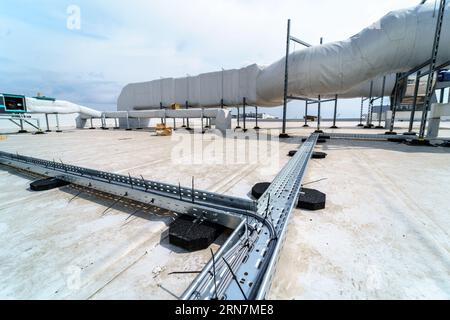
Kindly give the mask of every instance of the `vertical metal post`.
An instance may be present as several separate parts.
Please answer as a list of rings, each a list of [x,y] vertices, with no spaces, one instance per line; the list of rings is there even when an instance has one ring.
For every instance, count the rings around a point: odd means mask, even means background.
[[[247,105],[246,100],[246,99],[244,96],[243,101],[243,131],[245,132],[247,131],[246,126],[246,103]]]
[[[49,122],[48,115],[46,112],[45,117],[46,121],[46,125],[47,129],[46,132],[51,132],[49,125]]]
[[[444,103],[444,98],[445,88],[441,88],[443,89],[440,89],[440,102],[441,104]]]
[[[126,130],[129,131],[131,131],[129,120],[129,115],[127,111],[127,115],[126,120],[127,126]]]
[[[408,129],[408,133],[412,133],[415,114],[417,106],[418,90],[419,90],[421,75],[421,71],[418,71],[416,75],[416,79],[415,84],[413,102],[412,109],[410,117],[409,127]]]
[[[241,128],[240,123],[240,109],[238,105],[237,107],[237,125],[235,129],[239,129]]]
[[[119,127],[118,126],[118,122],[116,116],[114,119],[114,125],[115,125],[114,129],[118,129]]]
[[[191,130],[190,125],[189,117],[187,117],[186,120],[186,130]],[[187,110],[189,107],[189,103],[187,100],[185,103],[185,109]]]
[[[368,114],[365,128],[371,128],[372,126],[372,122],[373,104],[372,98],[373,94],[373,81],[371,81],[370,86],[369,97],[368,102],[369,100],[368,107]]]
[[[96,128],[93,126],[93,119],[91,116],[90,121],[91,126],[92,127],[88,128],[92,130]]]
[[[382,86],[382,90],[380,100],[380,108],[378,116],[379,116],[378,122],[378,126],[375,128],[379,129],[383,128],[381,125],[382,112],[383,108],[384,98],[385,92],[386,76],[384,76],[383,79]]]
[[[364,97],[361,98],[360,114],[360,120],[358,125],[356,126],[360,127],[363,127],[364,125],[362,124],[363,112],[364,101]]]
[[[204,110],[202,107],[201,112],[201,132],[204,133],[205,133],[204,126],[204,122],[203,124],[204,118]]]
[[[398,104],[401,103],[400,99],[402,94],[399,82],[399,79],[401,74],[399,73],[397,73],[396,78],[396,82],[394,92],[394,105],[393,103],[392,110],[390,128],[387,134],[397,134],[392,130],[394,130],[394,126],[395,122],[396,112]]]
[[[305,102],[305,114],[304,119],[305,121],[303,127],[309,127],[308,122],[308,106],[309,104],[307,99]]]
[[[22,118],[19,119],[20,127],[19,133],[25,133],[28,131],[24,130],[24,127],[23,122]]]
[[[37,130],[36,134],[43,134],[43,132],[41,128],[40,121],[39,119],[36,119],[37,123],[38,131]]]
[[[338,100],[338,96],[336,93],[335,98],[334,110],[333,121],[333,125],[329,128],[335,129],[339,127],[336,126],[337,110]]]
[[[318,99],[318,103],[317,101],[318,105],[317,122],[317,127],[316,132],[318,133],[322,133],[322,130],[320,130],[321,118],[321,97],[319,94]]]
[[[254,129],[257,130],[261,129],[260,128],[258,125],[258,106],[255,106],[255,125]]]
[[[321,97],[319,94],[318,99],[318,113],[317,128],[316,132],[321,133],[322,133],[322,130],[320,129],[321,119]],[[320,40],[320,45],[324,44],[323,43],[323,37],[321,37]]]
[[[222,68],[221,79],[221,106],[222,110],[224,106],[224,70],[225,72],[224,68]]]
[[[106,126],[106,118],[104,114],[102,114],[101,120],[102,124],[102,128],[103,130],[107,130],[108,128]]]
[[[445,8],[446,0],[440,0],[439,12],[437,18],[436,28],[434,37],[434,41],[432,50],[431,61],[429,68],[429,72],[428,76],[426,93],[422,116],[421,124],[419,134],[419,140],[424,140],[425,130],[427,118],[431,103],[431,99],[434,89],[433,83],[436,64],[436,60],[439,48],[440,36]]]
[[[60,130],[59,115],[58,113],[55,114],[56,120],[57,128],[56,132],[59,133],[63,132]]]
[[[138,122],[138,126],[137,130],[142,130],[143,128],[141,126],[141,122],[140,117],[137,118]]]
[[[288,84],[288,70],[289,66],[288,65],[290,46],[290,19],[288,19],[287,26],[287,36],[286,47],[285,66],[285,70],[284,89],[283,110],[282,131],[282,133],[278,136],[281,138],[285,138],[289,137],[287,133],[286,132],[286,128],[287,106]]]

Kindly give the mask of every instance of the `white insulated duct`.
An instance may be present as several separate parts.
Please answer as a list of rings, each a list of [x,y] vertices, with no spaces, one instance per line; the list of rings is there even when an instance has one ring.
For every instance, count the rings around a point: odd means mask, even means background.
[[[43,113],[68,114],[79,113],[82,118],[99,118],[102,116],[102,112],[79,105],[67,101],[59,100],[48,100],[26,97],[26,104],[28,113],[36,113],[45,114]]]
[[[324,97],[338,95],[345,98],[369,96],[370,81],[374,81],[373,96],[381,96],[382,76],[387,76],[385,94],[389,95],[393,89],[396,72],[405,72],[418,66],[430,59],[437,19],[437,10],[433,3],[426,3],[412,8],[391,12],[380,20],[349,39],[308,48],[289,54],[289,94],[302,97],[317,98],[318,94]],[[204,107],[217,107],[223,98],[224,105],[240,105],[245,97],[248,104],[262,106],[279,106],[283,101],[285,57],[269,66],[264,68],[254,64],[242,69],[213,72],[191,77],[162,79],[148,82],[130,84],[123,88],[118,100],[118,110],[128,110],[158,107],[161,103],[165,106],[175,103],[184,105],[187,100],[191,106]],[[438,64],[450,60],[450,4],[447,4],[441,35]]]
[[[379,21],[347,40],[313,47],[295,52],[289,56],[289,92],[301,96],[317,97],[319,95],[331,95],[338,94],[344,97],[353,97],[368,96],[368,91],[371,79],[390,74],[387,79],[387,88],[392,90],[395,79],[392,73],[405,72],[414,68],[431,58],[432,48],[437,19],[437,10],[432,2],[408,9],[391,12],[385,16]],[[283,94],[284,84],[284,70],[285,58],[263,69],[257,80],[257,95],[265,103],[279,103]],[[450,14],[446,13],[442,29],[438,62],[443,63],[450,59]],[[381,95],[381,79],[376,79],[374,87],[374,95]],[[445,8],[450,8],[449,3]]]

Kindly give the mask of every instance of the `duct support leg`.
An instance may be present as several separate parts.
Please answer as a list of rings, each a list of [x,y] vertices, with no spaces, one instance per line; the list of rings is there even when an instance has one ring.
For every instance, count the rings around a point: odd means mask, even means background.
[[[254,130],[258,130],[261,128],[258,125],[258,108],[259,107],[255,106],[255,125]]]
[[[324,132],[320,129],[321,121],[321,97],[319,94],[318,99],[318,108],[317,125],[317,130],[316,128],[315,133],[322,133]]]
[[[240,122],[240,109],[238,105],[237,110],[237,125],[235,129],[241,129]]]
[[[362,124],[363,112],[364,99],[362,96],[361,100],[360,113],[360,120],[358,125],[356,126],[360,127],[363,127],[364,125]]]
[[[333,125],[329,128],[333,129],[337,129],[338,127],[336,125],[337,111],[338,99],[338,95],[335,95],[335,103],[334,108],[333,121]]]
[[[309,105],[308,101],[305,101],[305,112],[304,119],[305,121],[303,127],[309,127],[308,122],[308,105]]]
[[[414,121],[417,105],[417,101],[419,86],[420,85],[421,71],[418,71],[416,75],[416,78],[414,92],[413,103],[410,118],[409,124],[408,131],[403,134],[408,135],[416,135],[415,131],[414,133],[413,131],[413,127]]]
[[[90,124],[92,126],[88,129],[94,130],[95,128],[93,125],[93,119],[91,116],[90,120]]]
[[[46,132],[51,132],[49,125],[49,122],[48,115],[46,112],[45,116],[46,122]]]
[[[383,127],[381,125],[382,116],[383,106],[385,90],[386,76],[384,76],[383,79],[382,86],[382,90],[380,100],[380,109],[378,115],[379,119],[378,120],[378,126],[375,127],[375,129],[383,129]]]
[[[25,130],[24,129],[23,120],[21,119],[19,120],[20,124],[20,131],[19,129],[18,133],[26,133],[29,131]]]
[[[126,131],[131,131],[132,129],[130,127],[129,118],[128,113],[126,119],[127,126]]]
[[[60,133],[63,131],[60,129],[59,116],[56,112],[55,116],[56,118],[57,129],[56,132],[59,133]]]
[[[193,130],[190,127],[190,123],[189,118],[188,116],[186,119],[186,130]],[[189,103],[187,100],[185,103],[185,109],[187,110],[189,107]]]
[[[243,132],[246,132],[247,131],[246,124],[246,98],[243,98]]]
[[[286,132],[287,110],[287,98],[288,94],[289,66],[289,54],[291,37],[290,34],[290,19],[288,19],[287,24],[287,33],[286,50],[285,63],[284,84],[283,111],[282,130],[281,135],[280,133],[279,138],[289,138],[289,136]]]

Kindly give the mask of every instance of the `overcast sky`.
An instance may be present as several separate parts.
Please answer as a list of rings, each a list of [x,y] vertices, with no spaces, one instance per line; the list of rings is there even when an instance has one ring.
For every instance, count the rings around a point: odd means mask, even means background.
[[[122,87],[129,82],[147,81],[162,77],[176,77],[218,70],[222,68],[238,68],[254,63],[267,65],[282,57],[285,50],[286,19],[292,18],[292,34],[312,44],[317,44],[322,36],[325,42],[346,39],[377,20],[391,10],[417,5],[420,0],[277,0],[198,0],[182,1],[130,0],[126,1],[94,0],[67,1],[63,0],[23,0],[7,1],[1,0],[0,5],[0,40],[2,44],[0,52],[0,92],[35,95],[38,91],[46,95],[105,110],[116,108],[116,100]],[[71,29],[67,27],[68,18],[73,17],[73,11],[67,12],[71,5],[79,6],[81,15],[81,29]],[[341,116],[358,115],[357,101],[342,101]],[[290,108],[290,115],[298,118],[300,102],[296,102]]]

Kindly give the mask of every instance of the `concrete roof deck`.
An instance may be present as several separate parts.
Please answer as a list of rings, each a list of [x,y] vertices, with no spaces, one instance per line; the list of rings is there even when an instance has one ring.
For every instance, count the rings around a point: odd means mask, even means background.
[[[389,142],[332,140],[316,148],[329,154],[326,160],[311,160],[304,183],[319,181],[308,186],[327,193],[327,209],[320,211],[295,210],[269,297],[273,299],[309,299],[346,298],[355,299],[450,298],[450,228],[448,188],[450,177],[450,150],[445,148],[414,147]],[[135,209],[121,204],[103,213],[113,201],[86,192],[71,200],[79,191],[71,186],[39,193],[27,190],[31,177],[3,168],[0,172],[0,261],[0,297],[24,299],[171,299],[181,294],[197,274],[169,274],[175,271],[198,271],[210,258],[209,250],[189,253],[168,244],[165,232],[175,214],[153,209],[131,216]],[[254,183],[271,180],[289,159],[286,154],[301,143],[300,137],[309,134],[312,130],[300,129],[298,124],[289,123],[292,139],[268,142],[272,149],[254,149],[258,140],[231,139],[235,157],[246,155],[244,161],[228,160],[224,166],[211,150],[213,143],[208,136],[191,141],[192,135],[180,130],[174,137],[157,137],[147,131],[95,130],[72,130],[44,135],[8,135],[8,139],[0,142],[1,150],[97,169],[136,176],[142,175],[148,179],[189,186],[194,175],[196,188],[243,197],[247,197]],[[349,123],[347,128],[334,131],[374,133],[378,130],[353,129]],[[224,233],[212,246],[215,251],[226,238]],[[257,161],[247,159],[254,150],[262,157]],[[279,123],[260,122],[260,126],[279,127]],[[200,151],[203,155],[202,161],[192,156]],[[443,130],[444,136],[450,136],[450,130]]]

